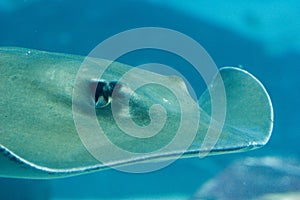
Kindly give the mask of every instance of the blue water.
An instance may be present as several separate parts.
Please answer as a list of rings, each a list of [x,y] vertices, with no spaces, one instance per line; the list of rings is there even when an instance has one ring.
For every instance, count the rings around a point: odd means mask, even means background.
[[[16,46],[51,51],[87,55],[95,46],[108,37],[125,30],[145,26],[155,26],[169,28],[185,33],[199,42],[209,53],[219,67],[226,65],[241,65],[261,80],[270,94],[274,107],[275,117],[273,134],[267,146],[261,149],[245,153],[215,156],[211,157],[179,160],[170,166],[159,171],[146,174],[128,174],[111,170],[70,178],[50,181],[1,179],[0,198],[5,200],[9,195],[11,199],[75,199],[114,199],[140,197],[167,197],[171,200],[175,196],[186,198],[194,194],[202,184],[220,172],[231,163],[237,159],[249,156],[289,156],[300,160],[300,127],[299,123],[300,117],[300,81],[299,77],[300,69],[300,44],[298,36],[300,32],[299,18],[295,18],[300,11],[300,4],[293,1],[285,1],[287,6],[280,9],[294,9],[283,13],[278,10],[272,10],[280,1],[266,1],[264,5],[268,5],[270,9],[266,9],[258,3],[248,8],[246,3],[233,8],[218,5],[218,9],[223,11],[220,15],[229,20],[217,20],[221,17],[213,17],[214,4],[218,1],[207,2],[207,7],[212,9],[210,15],[197,15],[197,5],[192,10],[183,3],[179,7],[177,1],[161,4],[155,1],[110,1],[80,0],[76,1],[66,0],[31,0],[21,1],[0,0],[0,46]],[[148,54],[144,52],[130,55],[122,61],[132,65],[136,65],[151,61],[162,62],[178,68],[181,61],[172,61],[172,57],[166,54],[158,54],[154,52]],[[183,70],[184,74],[195,84],[200,80],[190,70]],[[230,16],[236,13],[244,13],[237,16],[241,17],[238,24],[231,23]],[[284,27],[282,21],[288,17],[288,22]],[[203,12],[203,7],[199,8],[199,12]],[[201,93],[202,87],[197,92]],[[254,34],[247,30],[252,30]]]

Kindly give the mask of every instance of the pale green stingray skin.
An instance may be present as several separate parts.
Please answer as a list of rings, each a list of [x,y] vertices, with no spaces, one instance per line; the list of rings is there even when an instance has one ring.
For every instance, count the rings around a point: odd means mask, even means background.
[[[14,47],[1,47],[0,52],[0,120],[0,176],[5,177],[32,178],[52,178],[70,176],[108,168],[110,165],[104,165],[92,156],[84,146],[77,133],[72,114],[72,93],[77,72],[85,58],[81,56],[47,52]],[[217,154],[244,151],[261,147],[267,143],[271,135],[273,124],[273,111],[270,99],[262,84],[254,77],[242,69],[231,67],[226,67],[219,70],[223,79],[227,97],[227,103],[226,122],[220,138],[209,154]],[[153,151],[167,144],[171,140],[175,133],[179,118],[178,106],[171,94],[158,87],[141,92],[141,100],[134,102],[132,117],[139,124],[147,124],[150,120],[147,112],[148,104],[161,103],[162,97],[170,100],[171,104],[166,105],[167,112],[170,113],[171,119],[161,134],[151,140],[144,140],[142,146],[140,141],[131,139],[118,130],[110,114],[109,106],[97,113],[99,123],[113,132],[109,137],[111,141],[128,150],[141,153],[145,151]],[[210,108],[210,96],[206,90],[199,100],[200,121],[197,134],[189,148],[183,152],[183,157],[198,156],[201,152],[200,148],[208,127]],[[171,158],[179,154],[174,151],[170,152],[165,151],[160,155],[155,154],[145,157],[137,155],[128,160],[114,159],[113,166],[119,166],[128,165],[146,161],[155,162]],[[105,73],[104,78],[108,80],[117,80],[125,71],[130,70],[129,66],[118,63],[113,63],[112,68]],[[157,77],[167,79],[170,83],[182,88],[182,92],[188,94],[183,81],[179,78],[157,75]],[[110,151],[109,147],[103,146],[103,152],[109,155]],[[148,73],[154,73],[143,70],[139,71],[146,78]],[[212,84],[212,90],[220,84],[215,80]],[[104,65],[107,61],[98,59],[97,64]],[[183,151],[178,146],[178,152]]]

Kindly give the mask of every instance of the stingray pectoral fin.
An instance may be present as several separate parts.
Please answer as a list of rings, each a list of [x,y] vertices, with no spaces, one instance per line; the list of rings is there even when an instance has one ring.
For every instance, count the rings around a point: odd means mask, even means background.
[[[224,68],[219,72],[222,76],[226,93],[226,120],[220,136],[216,141],[215,145],[207,149],[205,138],[210,122],[210,109],[211,105],[208,92],[204,92],[198,104],[203,108],[198,109],[197,103],[190,98],[182,80],[178,78],[171,78],[139,69],[128,75],[129,79],[140,83],[146,79],[152,80],[161,80],[165,86],[169,85],[181,95],[183,103],[183,110],[173,93],[169,90],[159,85],[155,84],[136,90],[130,104],[130,115],[121,109],[116,111],[117,115],[121,121],[130,118],[138,125],[142,127],[149,125],[154,130],[162,129],[155,137],[143,131],[133,131],[132,127],[125,125],[122,130],[113,118],[110,105],[95,112],[94,101],[95,93],[89,93],[89,84],[96,78],[83,77],[78,91],[74,95],[76,76],[82,65],[95,66],[93,74],[98,71],[104,71],[104,66],[110,61],[102,60],[96,60],[80,56],[55,53],[11,47],[1,47],[0,52],[0,90],[1,94],[0,103],[0,176],[5,177],[34,178],[50,178],[70,176],[118,166],[126,166],[145,162],[154,162],[171,159],[180,155],[189,156],[197,156],[203,151],[211,154],[232,152],[249,149],[263,145],[268,141],[272,127],[272,106],[267,93],[259,81],[246,71],[234,68]],[[101,78],[108,80],[119,80],[131,67],[118,63],[113,63]],[[158,122],[164,121],[158,106],[148,111],[153,104],[162,104],[168,114],[166,124],[158,127]],[[106,137],[98,138],[97,128],[91,129],[95,120],[106,133]],[[181,131],[183,137],[177,138],[177,130],[182,121],[187,128]],[[215,80],[210,87],[213,94],[219,83]],[[133,152],[128,157],[118,152],[121,148],[126,152]],[[124,131],[128,131],[142,137],[138,138],[127,135]],[[98,158],[93,152],[94,150],[104,156],[104,160]],[[200,113],[200,123],[198,124],[196,113]],[[119,94],[126,96],[126,87]],[[120,98],[114,98],[111,103],[119,102]],[[195,134],[195,138],[185,134],[189,132]],[[84,137],[96,132],[96,137]],[[105,142],[102,138],[108,138],[111,143]],[[86,108],[91,108],[95,113],[90,113]],[[83,131],[87,126],[90,131]],[[78,115],[77,121],[73,114]],[[75,109],[78,103],[79,109]],[[185,117],[182,117],[182,110]]]
[[[233,67],[225,67],[220,69],[220,74],[222,79],[217,78],[211,83],[210,88],[212,94],[217,93],[221,85],[224,84],[226,99],[226,114],[222,132],[218,137],[215,144],[212,149],[207,150],[203,145],[202,147],[202,151],[209,151],[210,154],[217,154],[233,152],[246,151],[264,146],[268,141],[271,135],[273,126],[273,107],[269,95],[261,82],[248,72],[242,69]],[[210,116],[213,104],[211,100],[209,91],[207,90],[202,95],[199,100],[200,107]],[[194,141],[194,146],[190,149],[197,151],[196,145],[201,146],[203,142],[203,135],[198,133],[199,138]],[[208,131],[205,128],[202,132]]]

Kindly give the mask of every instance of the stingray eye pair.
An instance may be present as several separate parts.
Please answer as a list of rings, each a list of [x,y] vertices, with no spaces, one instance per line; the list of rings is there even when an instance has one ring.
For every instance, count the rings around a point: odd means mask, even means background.
[[[117,84],[117,81],[110,81],[110,82],[103,80],[99,80],[97,83],[97,85],[95,95],[95,107],[98,108],[102,108],[108,106],[112,99],[112,94],[116,84]]]

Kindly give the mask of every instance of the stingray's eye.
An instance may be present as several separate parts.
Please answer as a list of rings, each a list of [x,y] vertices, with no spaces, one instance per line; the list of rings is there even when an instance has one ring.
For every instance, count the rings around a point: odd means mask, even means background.
[[[117,83],[117,81],[112,81],[108,82],[103,80],[99,80],[101,81],[98,81],[95,94],[95,107],[98,108],[102,108],[106,106],[111,102],[112,96],[113,91],[115,86]]]

